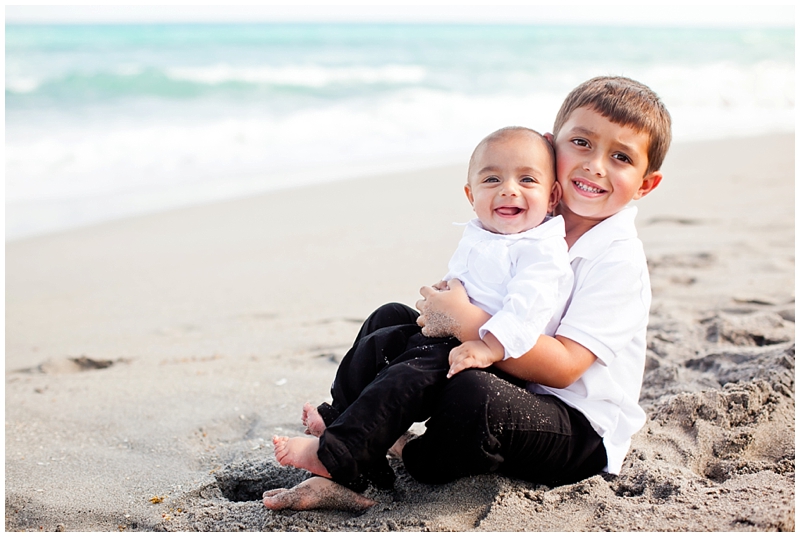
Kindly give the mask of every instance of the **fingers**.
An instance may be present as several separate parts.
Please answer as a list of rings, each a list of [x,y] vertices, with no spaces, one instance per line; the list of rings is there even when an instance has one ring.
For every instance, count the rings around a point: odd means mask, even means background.
[[[423,299],[426,299],[435,293],[438,292],[434,287],[430,286],[425,286],[421,287],[419,292],[423,297]]]
[[[453,279],[446,282],[447,287],[451,290],[462,289],[464,288],[463,284],[460,280],[456,279]]]
[[[475,361],[465,349],[463,344],[450,350],[449,358],[450,368],[447,374],[447,378],[450,378],[461,371],[474,367],[473,362]]]

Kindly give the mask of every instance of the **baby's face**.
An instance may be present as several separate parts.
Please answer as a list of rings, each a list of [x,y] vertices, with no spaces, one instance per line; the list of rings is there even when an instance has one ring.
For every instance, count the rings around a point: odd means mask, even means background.
[[[511,133],[498,140],[487,142],[475,156],[465,189],[467,196],[484,228],[492,232],[502,234],[514,234],[529,230],[539,225],[558,200],[557,190],[553,189],[554,179],[553,163],[543,142],[525,133]]]

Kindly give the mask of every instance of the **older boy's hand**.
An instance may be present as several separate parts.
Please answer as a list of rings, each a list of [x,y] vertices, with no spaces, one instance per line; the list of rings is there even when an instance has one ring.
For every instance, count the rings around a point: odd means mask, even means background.
[[[484,340],[474,340],[468,341],[451,350],[449,357],[450,369],[446,377],[449,378],[465,369],[474,368],[486,368],[503,359],[505,352],[503,347],[499,342],[491,333],[487,333]]]
[[[423,298],[416,302],[416,307],[421,313],[417,320],[417,324],[422,327],[422,334],[428,337],[458,337],[457,331],[458,327],[457,323],[449,313],[458,308],[458,304],[461,298],[457,293],[451,294],[442,292],[451,291],[447,281],[439,281],[433,285],[421,288],[420,292]],[[463,288],[458,280],[453,280],[457,287]]]

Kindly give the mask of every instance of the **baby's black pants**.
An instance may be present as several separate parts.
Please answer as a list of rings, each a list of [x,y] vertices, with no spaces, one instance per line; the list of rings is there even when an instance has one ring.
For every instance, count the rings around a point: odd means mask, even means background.
[[[365,321],[353,347],[341,363],[332,387],[333,403],[320,405],[319,410],[328,427],[321,439],[318,455],[336,481],[354,484],[359,476],[366,476],[379,486],[389,486],[394,478],[385,458],[386,450],[413,422],[427,420],[425,434],[406,443],[402,460],[410,475],[424,483],[445,483],[461,477],[496,472],[534,482],[553,485],[575,482],[600,472],[607,462],[602,440],[583,415],[554,396],[534,394],[524,389],[525,383],[494,368],[465,370],[446,380],[449,350],[459,342],[452,338],[424,338],[414,324],[419,313],[401,304],[388,304],[378,309]],[[405,350],[423,348],[427,340],[431,345],[429,357],[417,359]],[[392,355],[402,346],[405,352]]]

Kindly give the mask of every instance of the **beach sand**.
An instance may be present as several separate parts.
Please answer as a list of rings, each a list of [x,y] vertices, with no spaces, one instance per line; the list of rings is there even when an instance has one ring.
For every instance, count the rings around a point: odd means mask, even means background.
[[[675,145],[666,159],[662,187],[640,202],[637,224],[648,255],[654,292],[641,403],[648,415],[619,476],[599,475],[573,485],[551,488],[498,476],[479,476],[436,487],[418,484],[394,461],[398,479],[395,491],[366,490],[379,504],[362,513],[267,511],[259,500],[262,490],[298,483],[307,473],[277,466],[269,439],[275,434],[302,434],[301,404],[327,400],[337,365],[363,320],[376,307],[391,300],[414,305],[419,287],[439,280],[462,231],[452,223],[472,216],[463,192],[465,165],[326,184],[118,221],[57,234],[6,243],[5,530],[79,531],[154,530],[367,530],[530,531],[795,530],[794,136],[786,134]]]

